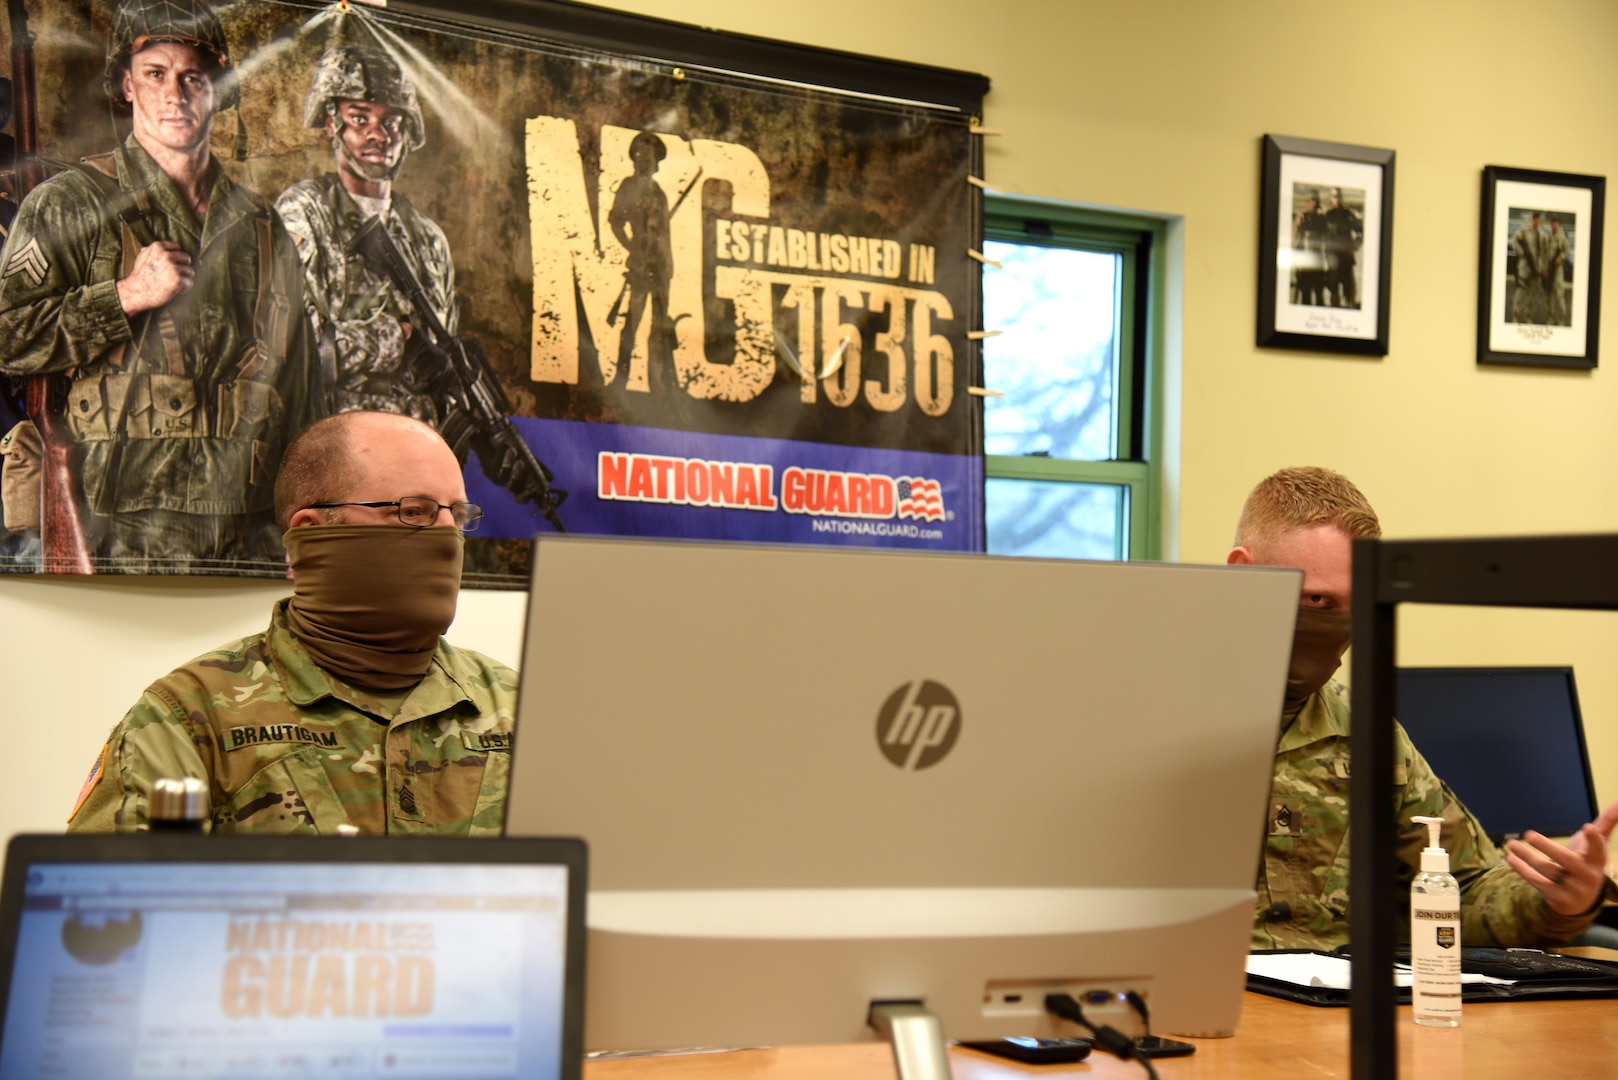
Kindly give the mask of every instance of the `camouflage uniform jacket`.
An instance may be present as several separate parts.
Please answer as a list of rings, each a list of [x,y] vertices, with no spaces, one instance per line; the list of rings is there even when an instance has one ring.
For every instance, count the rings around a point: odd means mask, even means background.
[[[426,332],[407,296],[388,281],[370,271],[360,256],[347,254],[349,246],[368,217],[333,173],[292,184],[275,202],[294,240],[303,266],[307,307],[322,339],[322,349],[334,349],[335,377],[334,411],[377,410],[406,414],[436,426],[439,420],[437,400],[419,389],[403,366],[405,338],[401,323],[409,322],[417,333]],[[436,316],[452,334],[458,329],[454,269],[448,242],[439,226],[414,208],[402,195],[394,192],[385,224],[389,235],[421,283]]]
[[[365,834],[398,833],[497,835],[502,831],[517,679],[514,672],[488,658],[441,641],[427,673],[415,688],[386,702],[327,673],[315,664],[287,626],[284,600],[277,606],[269,630],[198,658],[152,684],[113,731],[84,800],[69,822],[70,831],[133,831],[146,827],[149,791],[157,778],[194,776],[209,783],[213,831],[334,834],[340,824],[352,824]]]
[[[1571,249],[1566,232],[1558,229],[1549,233],[1544,237],[1541,247],[1543,263],[1550,284],[1553,288],[1566,289],[1565,267],[1571,255]]]
[[[209,165],[209,209],[200,221],[168,177],[132,136],[112,156],[59,172],[28,195],[13,226],[0,275],[0,372],[13,375],[66,371],[72,375],[65,424],[82,449],[81,479],[88,504],[116,513],[162,510],[195,515],[238,515],[271,510],[274,476],[290,437],[323,414],[295,250],[272,207],[228,177],[216,159]],[[194,284],[158,311],[127,317],[116,292],[141,246],[156,239],[176,242],[193,260]]]
[[[1330,950],[1349,941],[1349,701],[1347,688],[1334,681],[1308,699],[1297,717],[1283,729],[1278,746],[1251,948],[1309,948]],[[1583,931],[1594,917],[1568,917],[1549,909],[1541,894],[1507,865],[1474,816],[1436,776],[1399,725],[1395,725],[1395,789],[1401,906],[1408,904],[1408,889],[1427,841],[1427,828],[1412,821],[1413,815],[1442,816],[1442,841],[1451,856],[1451,870],[1461,887],[1462,939],[1469,944],[1528,946],[1565,942]]]
[[[1545,235],[1540,231],[1535,229],[1528,223],[1524,223],[1512,239],[1511,243],[1518,256],[1516,267],[1516,276],[1519,284],[1531,284],[1538,281],[1545,264]]]

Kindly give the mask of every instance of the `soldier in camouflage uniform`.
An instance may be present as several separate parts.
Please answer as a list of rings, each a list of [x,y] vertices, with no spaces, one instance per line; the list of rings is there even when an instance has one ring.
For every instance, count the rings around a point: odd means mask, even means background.
[[[423,121],[414,87],[387,53],[375,46],[350,44],[330,48],[319,59],[305,106],[305,126],[323,129],[331,142],[337,171],[291,185],[275,203],[296,243],[304,271],[308,307],[320,334],[323,359],[334,373],[334,410],[380,410],[406,414],[441,427],[436,381],[445,373],[448,361],[421,329],[412,327],[412,308],[407,297],[392,283],[373,273],[349,248],[361,225],[379,214],[395,244],[427,292],[434,313],[453,335],[458,323],[453,262],[443,230],[392,188],[408,152],[424,145]]]
[[[1320,211],[1318,195],[1312,193],[1308,198],[1305,210],[1295,215],[1293,241],[1297,295],[1296,304],[1324,307],[1327,271],[1327,227],[1325,214]]]
[[[1329,680],[1348,645],[1352,539],[1380,536],[1380,524],[1365,498],[1346,478],[1322,468],[1284,469],[1256,487],[1243,510],[1230,563],[1290,566],[1304,570],[1303,593],[1284,703],[1262,863],[1259,869],[1252,947],[1332,949],[1349,941],[1349,702],[1346,688]],[[1511,840],[1504,858],[1463,803],[1435,775],[1401,728],[1395,725],[1395,789],[1401,895],[1406,896],[1428,836],[1414,815],[1443,817],[1442,838],[1461,889],[1462,937],[1467,944],[1526,946],[1565,942],[1587,929],[1604,901],[1618,900],[1618,887],[1605,877],[1607,838],[1618,823],[1618,801],[1564,846],[1530,832],[1524,841]]]
[[[478,509],[466,503],[460,468],[444,440],[419,421],[391,414],[353,412],[329,418],[304,431],[289,451],[277,484],[277,517],[284,523],[295,594],[277,605],[268,631],[202,656],[152,684],[116,728],[97,760],[68,827],[74,831],[134,831],[147,827],[149,794],[157,778],[195,776],[209,785],[213,831],[332,833],[349,824],[363,833],[499,834],[502,830],[517,680],[514,672],[485,656],[449,645],[440,635],[452,619],[461,571],[462,526],[475,524]]]
[[[1335,187],[1330,190],[1331,208],[1324,213],[1326,260],[1326,268],[1323,278],[1326,296],[1332,306],[1355,308],[1360,307],[1356,269],[1358,253],[1363,242],[1363,221],[1360,214],[1344,204],[1341,189]]]
[[[100,567],[132,571],[278,568],[283,558],[272,514],[274,472],[289,440],[321,412],[295,250],[273,208],[229,178],[208,148],[215,113],[236,103],[238,88],[222,26],[203,0],[126,0],[115,13],[104,82],[114,105],[131,114],[132,135],[112,153],[63,170],[29,193],[12,227],[0,276],[0,374],[66,373],[71,377],[64,421],[76,445],[77,476],[90,511],[88,541]]]
[[[1568,288],[1565,276],[1565,268],[1571,254],[1570,244],[1566,233],[1561,227],[1559,214],[1553,212],[1549,216],[1550,231],[1544,242],[1544,258],[1547,281],[1548,320],[1551,325],[1568,326],[1570,321],[1567,299]]]
[[[1541,213],[1534,209],[1528,223],[1519,228],[1510,243],[1517,256],[1515,271],[1516,283],[1512,301],[1512,321],[1520,323],[1538,322],[1544,299],[1543,288],[1545,280],[1544,267],[1545,236],[1540,229]]]

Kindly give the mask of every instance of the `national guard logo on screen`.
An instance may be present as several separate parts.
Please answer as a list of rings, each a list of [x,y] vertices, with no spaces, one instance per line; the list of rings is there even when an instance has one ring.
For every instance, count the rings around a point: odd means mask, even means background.
[[[879,711],[876,727],[878,745],[885,757],[894,765],[905,770],[920,770],[932,766],[947,756],[957,741],[961,727],[961,711],[955,696],[947,687],[931,680],[917,680],[902,685],[890,694]]]
[[[1441,926],[1436,928],[1436,941],[1439,947],[1447,949],[1452,948],[1456,945],[1456,928],[1452,926]]]

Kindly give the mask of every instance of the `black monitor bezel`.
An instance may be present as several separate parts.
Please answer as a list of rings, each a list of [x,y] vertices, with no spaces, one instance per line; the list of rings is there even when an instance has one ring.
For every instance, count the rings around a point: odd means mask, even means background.
[[[1353,1080],[1383,1080],[1397,1076],[1396,991],[1390,978],[1396,945],[1396,830],[1393,775],[1394,685],[1398,606],[1403,603],[1618,611],[1618,534],[1437,540],[1356,539],[1353,543],[1352,633],[1354,638],[1350,799],[1355,809],[1350,844],[1350,928],[1355,947],[1352,961],[1350,1074]]]

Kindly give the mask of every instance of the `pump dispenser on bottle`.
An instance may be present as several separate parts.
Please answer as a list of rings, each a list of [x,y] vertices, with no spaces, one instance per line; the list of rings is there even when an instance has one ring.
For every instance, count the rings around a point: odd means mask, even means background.
[[[1440,845],[1441,817],[1414,816],[1413,821],[1427,825],[1430,843],[1421,855],[1421,871],[1412,881],[1410,901],[1413,1018],[1417,1024],[1436,1027],[1459,1027],[1461,1020],[1461,946],[1459,889],[1455,878],[1449,873],[1449,855]]]

